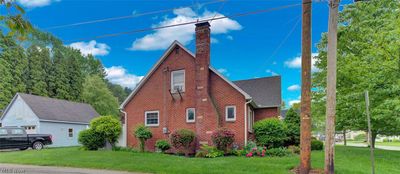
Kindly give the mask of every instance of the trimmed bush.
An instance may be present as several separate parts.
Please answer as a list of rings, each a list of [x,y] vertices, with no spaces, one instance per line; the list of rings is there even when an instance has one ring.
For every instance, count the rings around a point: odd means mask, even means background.
[[[286,156],[290,154],[290,150],[289,152],[286,148],[282,147],[277,148],[267,149],[265,153],[266,156],[275,157],[275,156],[277,157],[281,157]]]
[[[100,116],[102,117],[98,117],[92,120],[90,124],[90,128],[100,136],[101,136],[106,140],[113,146],[117,141],[122,130],[120,122],[116,117],[112,116]]]
[[[221,150],[225,152],[226,153],[228,148],[231,146],[235,139],[234,138],[235,135],[234,132],[226,128],[221,128],[215,131],[214,131],[211,137],[212,140],[214,145],[216,146],[218,150]]]
[[[105,141],[105,140],[102,136],[98,135],[95,131],[91,129],[86,129],[88,130],[84,130],[79,133],[78,142],[84,146],[82,147],[86,150],[97,150],[100,148],[104,147]]]
[[[285,145],[288,146],[293,145],[298,146],[300,143],[300,117],[296,110],[292,108],[291,108],[287,111],[286,115],[286,119],[285,117],[284,122],[285,123],[287,128],[286,131],[287,140],[285,141]]]
[[[173,132],[170,136],[170,141],[173,147],[174,147],[177,149],[184,148],[185,154],[185,156],[189,156],[190,147],[195,138],[195,133],[190,130],[185,129],[181,129]]]
[[[271,148],[275,148],[283,146],[285,140],[287,139],[286,134],[286,128],[285,124],[278,119],[276,118],[269,118],[257,122],[255,123],[253,128],[257,144],[260,146],[265,146],[269,149]]]
[[[160,149],[163,153],[167,150],[170,149],[171,146],[167,140],[157,140],[155,145],[156,147],[156,148]]]
[[[300,147],[296,146],[289,146],[288,149],[292,154],[300,154]]]
[[[323,150],[323,142],[318,140],[312,140],[311,143],[311,150]]]
[[[133,133],[135,137],[139,140],[140,151],[143,152],[145,151],[145,143],[148,139],[152,138],[152,134],[151,130],[147,127],[146,127],[142,124],[139,125],[135,128]]]

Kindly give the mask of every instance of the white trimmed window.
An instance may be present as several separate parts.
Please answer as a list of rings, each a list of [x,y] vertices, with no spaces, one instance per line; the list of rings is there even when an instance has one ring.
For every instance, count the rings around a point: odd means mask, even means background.
[[[236,119],[236,106],[226,106],[225,110],[226,120],[227,121],[235,121]]]
[[[145,126],[159,126],[159,111],[146,111],[145,114]]]
[[[253,132],[254,118],[254,112],[249,106],[248,109],[248,130],[249,132]]]
[[[73,133],[73,128],[69,128],[68,131],[68,137],[73,137],[74,135],[73,136],[74,131]]]
[[[195,114],[196,116],[195,112],[195,108],[187,108],[186,111],[186,122],[195,122]]]
[[[181,92],[184,92],[185,90],[185,70],[178,70],[176,71],[172,71],[171,74],[171,92],[175,93],[179,91],[178,90]]]

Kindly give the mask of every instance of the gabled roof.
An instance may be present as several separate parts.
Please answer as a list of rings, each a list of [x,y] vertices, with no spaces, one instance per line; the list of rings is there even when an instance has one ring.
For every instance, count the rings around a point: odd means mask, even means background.
[[[21,93],[17,93],[16,95],[4,112],[2,113],[2,119],[12,105],[17,96],[20,96],[22,99],[32,110],[41,121],[58,122],[81,123],[87,124],[94,118],[100,115],[95,111],[91,105],[84,103],[71,102],[71,101],[56,99],[45,97]]]
[[[279,76],[271,76],[273,77],[269,77],[250,79],[246,80],[234,81],[232,82],[236,85],[251,96],[258,108],[275,107],[279,107],[281,104],[281,77]]]
[[[189,50],[186,48],[179,42],[175,40],[169,47],[158,61],[146,75],[139,83],[131,93],[120,106],[120,107],[122,110],[125,106],[140,89],[161,64],[168,56],[170,53],[176,47],[174,46],[178,46],[182,48],[194,58],[195,58],[195,54],[194,54]],[[234,88],[236,89],[245,96],[246,99],[251,99],[250,95],[249,95],[238,87],[233,83],[227,79],[221,74],[216,70],[214,68],[210,67],[210,70],[217,74],[219,76]]]

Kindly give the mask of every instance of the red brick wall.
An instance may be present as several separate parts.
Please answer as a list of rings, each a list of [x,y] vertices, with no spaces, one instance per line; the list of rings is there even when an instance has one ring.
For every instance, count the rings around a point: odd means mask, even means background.
[[[245,111],[244,105],[246,101],[243,95],[235,89],[229,84],[217,75],[211,71],[210,75],[211,83],[211,88],[210,92],[214,99],[219,116],[220,117],[219,121],[221,127],[227,127],[235,132],[235,143],[241,146],[245,145],[244,144],[244,117]],[[232,105],[236,106],[236,121],[226,121],[225,111],[225,107]]]
[[[211,143],[210,138],[211,132],[215,130],[218,124],[217,110],[221,118],[220,125],[227,127],[235,131],[237,144],[243,145],[244,139],[244,107],[245,99],[241,94],[222,79],[210,71],[210,93],[212,97],[207,99],[211,107],[208,108],[209,111],[206,117],[200,118],[196,111],[196,123],[186,123],[186,108],[192,108],[196,107],[195,71],[195,60],[191,55],[180,48],[178,52],[172,51],[163,62],[155,71],[131,100],[126,104],[125,109],[127,113],[127,124],[128,134],[127,142],[129,147],[138,147],[138,142],[132,133],[137,124],[145,124],[145,111],[159,110],[159,126],[154,127],[150,127],[154,136],[145,143],[148,150],[155,150],[154,145],[157,139],[168,139],[169,134],[163,134],[163,127],[167,127],[170,133],[178,129],[184,128],[193,130],[197,135],[206,135],[205,140]],[[182,99],[175,93],[175,101],[168,91],[170,89],[171,71],[185,69],[185,91],[182,95]],[[236,122],[225,122],[225,105],[236,105]],[[200,121],[205,129],[197,129],[196,126]],[[213,99],[216,103],[216,109],[212,103]]]
[[[255,118],[254,117],[255,122],[266,118],[278,118],[278,117],[280,114],[280,109],[277,107],[273,107],[271,108],[264,108],[256,109],[254,110]]]

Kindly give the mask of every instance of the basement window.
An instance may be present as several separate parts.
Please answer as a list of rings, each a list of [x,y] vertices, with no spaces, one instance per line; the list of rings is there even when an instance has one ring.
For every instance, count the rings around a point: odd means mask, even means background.
[[[195,108],[187,108],[186,111],[186,122],[191,123],[191,122],[195,122]]]
[[[146,111],[145,114],[145,126],[159,126],[159,111]]]
[[[226,106],[225,110],[226,120],[227,121],[235,121],[236,119],[236,106]]]
[[[172,71],[171,74],[171,92],[176,93],[179,91],[180,92],[184,92],[185,90],[185,70],[179,70],[175,71]]]

